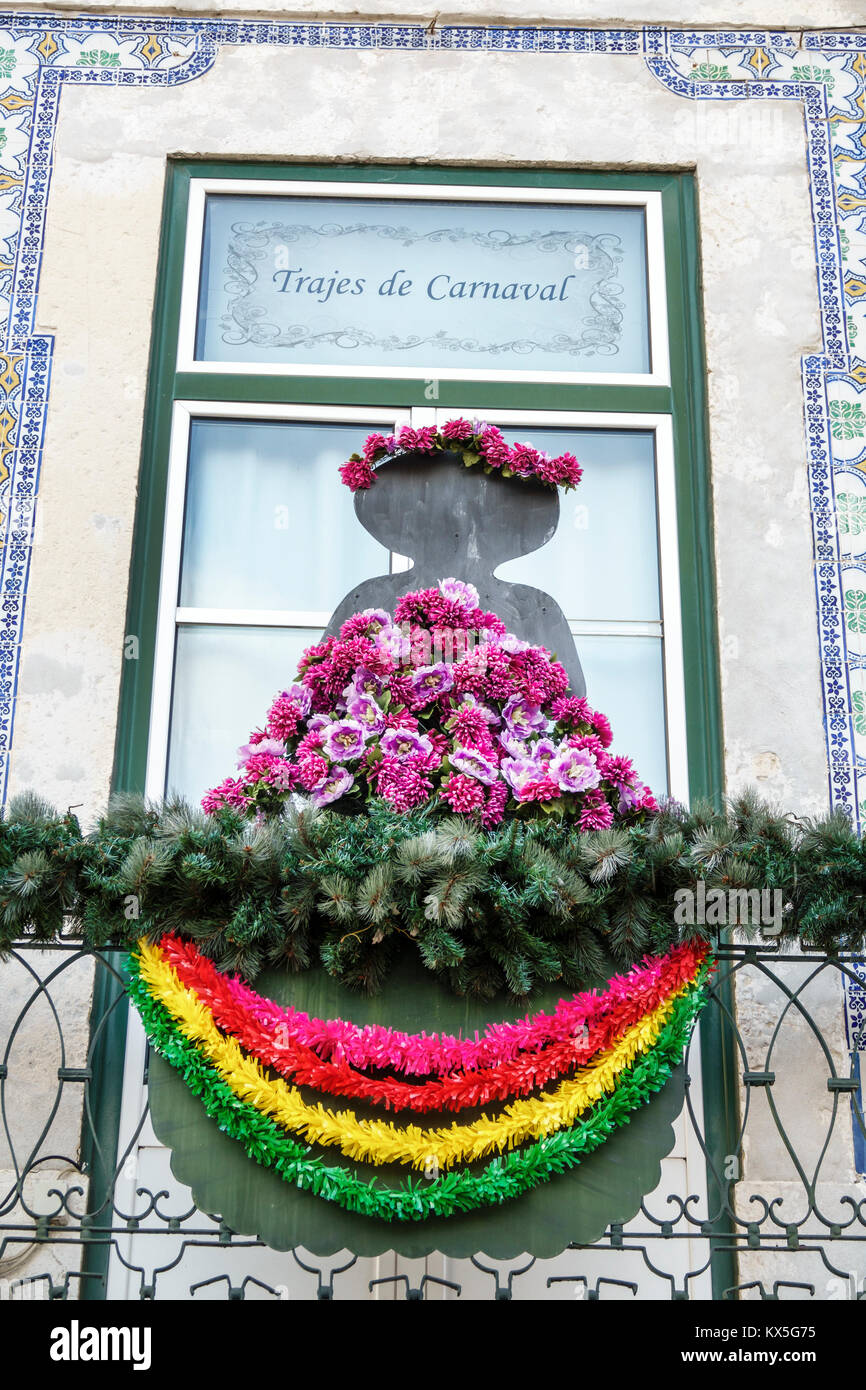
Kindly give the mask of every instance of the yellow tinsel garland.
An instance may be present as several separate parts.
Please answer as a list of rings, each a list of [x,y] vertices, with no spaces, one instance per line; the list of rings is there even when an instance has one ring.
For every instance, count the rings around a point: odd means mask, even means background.
[[[280,1078],[269,1079],[258,1060],[244,1052],[235,1040],[222,1034],[194,991],[185,987],[158,947],[141,940],[138,947],[141,975],[154,997],[168,1010],[182,1034],[195,1043],[237,1097],[275,1120],[282,1127],[320,1145],[336,1145],[349,1159],[376,1164],[401,1163],[424,1169],[436,1165],[443,1169],[458,1163],[468,1163],[573,1125],[578,1116],[615,1088],[618,1075],[640,1054],[652,1047],[671,1012],[674,1000],[690,987],[687,983],[674,990],[661,1005],[644,1016],[578,1075],[537,1098],[517,1099],[495,1118],[484,1116],[468,1124],[455,1123],[446,1128],[397,1127],[385,1121],[358,1119],[352,1111],[334,1111],[305,1103],[298,1090]]]

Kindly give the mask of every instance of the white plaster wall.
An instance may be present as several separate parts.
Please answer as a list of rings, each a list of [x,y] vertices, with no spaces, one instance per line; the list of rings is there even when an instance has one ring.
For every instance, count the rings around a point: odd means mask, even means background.
[[[430,0],[404,0],[394,5],[382,4],[369,11],[360,12],[353,0],[298,0],[289,10],[258,0],[241,0],[225,6],[209,0],[185,0],[180,6],[160,0],[127,0],[121,5],[112,0],[91,0],[85,10],[94,13],[211,17],[216,16],[260,16],[280,19],[367,21],[388,20],[446,24],[507,22],[521,25],[617,27],[621,25],[678,25],[692,30],[709,26],[753,29],[829,28],[862,25],[863,13],[859,0],[824,0],[820,8],[806,0],[708,0],[613,0],[550,0],[543,6],[531,0],[464,0],[458,5],[440,9]],[[72,0],[8,0],[3,9],[33,12],[43,10],[80,13],[82,8]]]
[[[616,168],[696,168],[699,188],[727,780],[730,790],[752,782],[791,809],[818,810],[826,805],[826,785],[799,364],[820,342],[801,111],[791,104],[763,102],[759,108],[688,103],[664,91],[637,57],[343,53],[259,48],[223,50],[211,74],[178,89],[75,88],[63,91],[37,327],[56,336],[56,358],[41,487],[41,531],[31,573],[12,765],[12,791],[33,784],[62,804],[81,803],[87,820],[109,792],[166,155],[311,161],[344,160],[441,163]],[[751,1153],[749,1179],[773,1177],[774,1149]],[[841,1046],[839,992],[825,1010],[836,1050]],[[850,1182],[849,1153],[834,1154],[833,1180]],[[762,1005],[744,994],[747,1021]],[[721,17],[715,4],[700,23]],[[796,1051],[784,1063],[795,1074]]]
[[[211,74],[178,89],[72,89],[63,92],[40,303],[39,329],[56,333],[56,360],[41,487],[41,538],[31,574],[12,766],[12,790],[35,783],[61,803],[80,802],[92,814],[107,794],[112,756],[162,193],[166,154],[319,160],[338,159],[436,162],[698,169],[700,203],[727,772],[731,788],[753,782],[791,807],[814,810],[825,804],[825,777],[799,373],[799,356],[819,343],[801,112],[789,104],[762,103],[757,109],[689,103],[664,91],[637,57],[509,55],[349,53],[223,49]]]

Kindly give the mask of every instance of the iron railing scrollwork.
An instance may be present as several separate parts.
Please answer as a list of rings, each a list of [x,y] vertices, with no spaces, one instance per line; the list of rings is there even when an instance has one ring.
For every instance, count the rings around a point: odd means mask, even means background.
[[[785,953],[768,944],[722,946],[702,1026],[701,1067],[694,1040],[689,1053],[683,1131],[689,1137],[663,1169],[662,1183],[627,1226],[611,1226],[594,1246],[573,1245],[553,1262],[529,1258],[499,1263],[482,1256],[410,1269],[396,1261],[390,1269],[346,1252],[326,1261],[300,1250],[279,1253],[229,1229],[216,1214],[202,1212],[171,1177],[168,1156],[148,1134],[146,1104],[121,1118],[120,1099],[126,1014],[121,958],[111,952],[93,952],[70,940],[46,948],[21,941],[0,967],[0,1298],[344,1298],[582,1298],[860,1299],[866,1296],[866,1182],[855,1170],[855,1132],[866,1136],[857,1056],[866,1038],[845,1036],[844,986],[860,987],[856,957]]]

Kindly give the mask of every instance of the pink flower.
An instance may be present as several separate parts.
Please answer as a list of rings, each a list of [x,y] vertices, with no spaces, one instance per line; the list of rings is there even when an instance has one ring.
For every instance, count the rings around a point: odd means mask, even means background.
[[[501,822],[508,797],[508,788],[504,781],[498,780],[489,787],[485,804],[482,814],[482,827],[491,829]]]
[[[477,701],[473,695],[466,695],[445,725],[452,733],[456,745],[472,747],[489,753],[493,746],[491,739],[490,726],[498,722],[498,717],[488,707]]]
[[[398,811],[405,812],[426,800],[432,789],[432,784],[415,758],[405,761],[401,761],[392,756],[387,756],[377,765],[375,781],[377,794],[386,800]]]
[[[354,615],[343,623],[340,630],[340,641],[360,636],[374,637],[385,627],[391,627],[391,616],[384,609],[368,609]]]
[[[549,480],[562,486],[567,489],[576,487],[581,481],[583,471],[575,456],[569,453],[565,453],[551,461],[551,476]]]
[[[551,716],[556,722],[568,727],[573,727],[580,724],[589,724],[593,713],[585,698],[581,697],[568,696],[563,698],[556,699],[551,706]]]
[[[451,774],[442,788],[441,795],[448,803],[454,811],[463,814],[468,814],[484,806],[486,798],[485,793],[478,781],[462,774]]]
[[[211,814],[222,807],[230,807],[243,810],[248,804],[249,799],[240,780],[227,778],[220,785],[206,793],[201,802],[202,808],[206,813]]]
[[[387,451],[388,447],[386,437],[381,434],[373,433],[367,437],[363,447],[363,456],[365,461],[371,465],[376,461],[377,456]]]
[[[282,740],[264,737],[238,748],[238,760],[237,764],[239,768],[243,767],[252,756],[264,754],[272,754],[280,757],[284,756],[286,751],[285,742]]]
[[[298,774],[298,781],[301,787],[308,791],[317,790],[325,781],[330,771],[328,761],[319,754],[310,752],[303,755],[297,760]]]
[[[599,738],[605,748],[609,748],[613,737],[610,723],[605,715],[597,711],[593,712],[591,722],[592,728]]]
[[[368,460],[355,455],[339,467],[339,474],[344,484],[350,488],[352,492],[369,489],[375,481],[375,473]]]
[[[480,451],[485,463],[495,470],[500,470],[510,464],[510,451],[500,431],[494,426],[486,426],[481,434],[480,443]]]
[[[583,832],[608,828],[613,822],[613,813],[603,794],[600,790],[589,790],[585,796],[579,822],[579,829]]]
[[[636,774],[631,760],[623,756],[613,756],[608,759],[605,774],[607,779],[620,790],[634,785],[636,778]]]
[[[514,473],[521,477],[533,476],[536,472],[540,457],[537,451],[528,444],[516,444],[511,451],[511,457],[509,466]]]
[[[519,799],[525,801],[546,802],[561,797],[561,791],[558,785],[549,777],[542,777],[536,781],[528,783],[523,789]]]
[[[537,780],[541,774],[541,770],[535,762],[529,758],[507,757],[502,760],[500,767],[501,772],[510,786],[516,798],[521,799],[521,794],[524,788]]]
[[[436,439],[436,430],[434,426],[423,427],[416,430],[408,426],[404,426],[400,431],[397,437],[397,443],[400,450],[411,451],[432,452],[435,447]]]
[[[441,429],[442,439],[463,442],[472,437],[473,429],[472,424],[461,416],[445,423]]]
[[[445,598],[467,609],[469,614],[479,607],[479,592],[472,584],[453,578],[447,578],[439,581],[440,591]]]
[[[311,703],[311,693],[303,684],[296,684],[290,690],[281,692],[274,701],[269,709],[267,719],[267,731],[272,738],[284,741],[294,736],[302,719],[309,711]]]

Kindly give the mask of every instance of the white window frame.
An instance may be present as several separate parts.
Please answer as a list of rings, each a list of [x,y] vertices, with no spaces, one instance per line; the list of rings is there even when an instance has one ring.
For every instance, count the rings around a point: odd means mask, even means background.
[[[186,624],[323,629],[331,618],[329,612],[263,609],[197,608],[178,604],[181,567],[190,433],[193,420],[213,418],[314,423],[387,424],[398,430],[402,424],[443,423],[451,411],[374,409],[348,407],[194,401],[175,402],[171,438],[146,777],[146,795],[159,798],[165,793],[177,629]],[[569,615],[573,636],[625,636],[662,639],[666,752],[669,794],[686,803],[689,798],[685,692],[672,419],[663,414],[487,409],[484,418],[500,427],[649,431],[654,437],[656,501],[661,617],[632,620],[579,620]],[[405,557],[392,556],[392,572],[404,572],[410,563]]]
[[[203,177],[190,180],[177,358],[177,372],[262,376],[412,379],[636,386],[670,386],[664,241],[661,192],[653,191],[392,183],[225,179]],[[454,366],[422,367],[370,366],[199,361],[194,355],[202,259],[206,200],[209,194],[281,197],[334,197],[374,200],[391,200],[533,203],[542,206],[613,206],[642,208],[645,218],[650,372],[642,373],[495,370]]]
[[[193,419],[233,419],[358,425],[359,429],[383,424],[395,430],[409,423],[410,411],[401,409],[309,405],[192,401],[177,401],[173,409],[153,675],[145,784],[145,795],[156,798],[164,797],[168,757],[177,628],[188,624],[311,629],[325,628],[331,613],[272,609],[248,610],[181,606],[178,602],[184,531],[190,435]],[[397,572],[409,566],[403,557],[391,556],[392,569]]]

